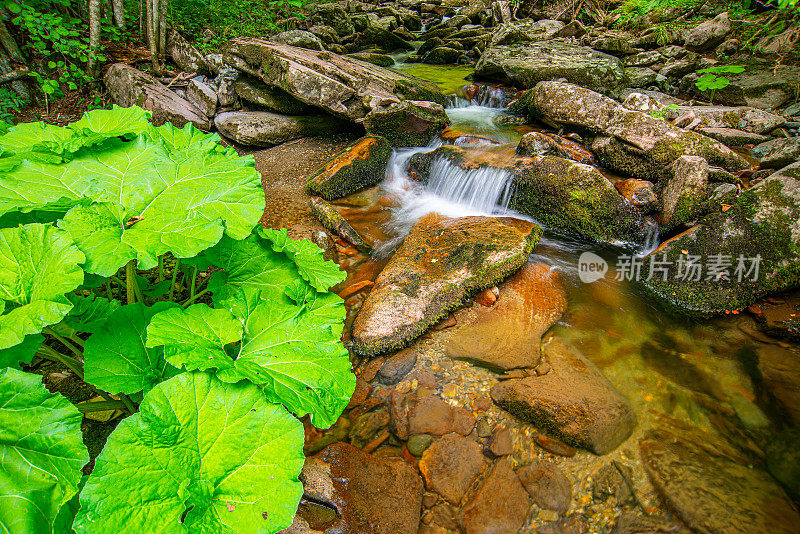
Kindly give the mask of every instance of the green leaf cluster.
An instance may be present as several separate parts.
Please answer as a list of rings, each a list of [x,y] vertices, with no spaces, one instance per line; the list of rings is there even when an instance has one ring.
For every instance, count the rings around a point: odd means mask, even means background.
[[[62,128],[39,123],[17,125],[0,138],[0,389],[0,447],[7,447],[0,477],[0,497],[20,500],[14,511],[0,511],[0,530],[37,533],[66,532],[71,526],[78,534],[114,531],[273,533],[290,525],[303,489],[297,478],[303,463],[303,427],[296,417],[307,415],[317,427],[330,427],[344,410],[356,386],[347,351],[340,342],[345,314],[343,301],[328,290],[346,277],[312,242],[291,240],[285,230],[253,229],[263,210],[264,195],[252,160],[218,144],[219,138],[188,127],[152,126],[144,109],[117,108],[88,112],[81,120]],[[59,362],[104,393],[110,404],[130,414],[110,436],[83,488],[80,474],[86,451],[80,443],[80,415],[64,398],[44,392],[37,376],[17,371],[38,357]],[[46,455],[24,455],[18,451],[47,447],[54,438],[64,442],[57,462]],[[23,393],[3,403],[4,380]],[[11,431],[13,410],[21,410],[23,422]],[[52,415],[38,410],[40,406],[51,407]]]

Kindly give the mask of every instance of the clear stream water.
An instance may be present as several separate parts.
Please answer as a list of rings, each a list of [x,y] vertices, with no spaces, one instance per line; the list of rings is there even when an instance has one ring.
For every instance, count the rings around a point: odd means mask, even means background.
[[[731,415],[734,424],[756,443],[766,444],[785,425],[771,403],[761,393],[752,369],[760,351],[783,351],[784,358],[800,358],[797,346],[757,342],[757,327],[751,316],[739,315],[703,321],[691,321],[670,315],[635,283],[617,279],[616,263],[622,251],[604,248],[547,231],[531,255],[531,261],[547,264],[560,272],[568,295],[569,309],[551,332],[579,347],[634,404],[642,428],[657,414],[663,414],[719,435],[719,409]],[[426,187],[407,178],[405,169],[411,155],[432,150],[442,142],[436,139],[429,146],[396,151],[392,158],[382,187],[389,198],[390,217],[381,216],[387,234],[395,236],[381,242],[378,253],[394,250],[418,218],[432,211],[454,217],[473,215],[518,215],[506,207],[510,192],[510,179],[506,172],[498,169],[462,170],[443,161],[434,163],[430,182]],[[504,114],[502,92],[491,87],[459,89],[470,84],[462,79],[468,68],[399,65],[405,71],[437,83],[452,96],[447,112],[455,128],[467,134],[480,134],[514,146],[528,127],[497,122]],[[578,275],[578,257],[588,250],[606,259],[610,267],[605,277],[591,284],[581,282]],[[646,245],[651,251],[657,242]]]

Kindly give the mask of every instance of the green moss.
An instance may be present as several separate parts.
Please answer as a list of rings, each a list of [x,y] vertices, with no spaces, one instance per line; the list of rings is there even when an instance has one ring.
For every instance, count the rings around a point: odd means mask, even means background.
[[[320,196],[326,200],[335,200],[360,190],[377,184],[384,179],[386,165],[393,149],[388,140],[379,136],[366,136],[353,143],[322,166],[307,182],[306,187],[309,193]]]
[[[454,94],[460,88],[468,84],[467,77],[472,75],[474,69],[470,66],[444,65],[434,65],[421,64],[404,65],[396,70],[434,84],[446,95]],[[444,105],[444,101],[433,100]]]

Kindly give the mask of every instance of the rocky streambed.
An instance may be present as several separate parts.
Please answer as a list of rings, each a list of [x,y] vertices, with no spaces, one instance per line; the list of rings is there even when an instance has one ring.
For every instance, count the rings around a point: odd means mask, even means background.
[[[692,100],[694,70],[710,64],[709,51],[729,43],[730,19],[723,12],[665,44],[647,34],[636,37],[537,14],[513,21],[504,2],[470,2],[464,6],[409,0],[381,6],[344,2],[318,5],[307,28],[262,39],[235,39],[219,54],[202,55],[174,34],[171,57],[190,76],[178,91],[126,65],[114,65],[105,80],[117,102],[147,106],[158,120],[215,130],[244,152],[254,153],[268,204],[261,223],[316,242],[349,276],[335,289],[349,309],[344,337],[359,381],[346,413],[329,430],[306,426],[305,495],[294,524],[285,534],[362,533],[795,532],[798,523],[800,392],[799,302],[800,274],[800,153],[796,128],[800,107],[791,104],[793,65],[771,70],[756,62],[710,105]]]

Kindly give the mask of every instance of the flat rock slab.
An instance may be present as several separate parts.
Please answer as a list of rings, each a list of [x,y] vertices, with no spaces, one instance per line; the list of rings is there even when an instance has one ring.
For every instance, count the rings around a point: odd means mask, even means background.
[[[541,228],[531,222],[518,219],[476,216],[452,219],[432,212],[418,221],[377,279],[354,323],[352,350],[362,355],[372,355],[400,348],[426,331],[435,324],[448,312],[460,306],[467,297],[478,290],[493,286],[523,265],[541,235]]]
[[[138,106],[152,112],[152,121],[156,126],[169,122],[177,127],[181,127],[190,122],[196,127],[204,131],[209,131],[211,127],[211,122],[199,108],[159,82],[151,76],[141,71],[123,63],[117,63],[110,66],[104,77],[105,84],[113,100],[122,107]]]
[[[571,44],[558,40],[520,44],[490,46],[481,56],[475,67],[475,76],[513,84],[518,87],[529,88],[542,81],[564,78],[569,81],[606,94],[616,93],[625,80],[624,70],[619,58],[585,47]]]
[[[452,504],[459,504],[467,490],[483,469],[486,463],[479,444],[452,432],[438,439],[423,453],[419,466],[428,489],[437,493]]]
[[[362,119],[373,109],[381,105],[403,99],[431,101],[444,104],[445,100],[440,90],[432,84],[407,75],[362,61],[325,51],[310,50],[253,38],[240,37],[231,41],[224,52],[225,62],[242,71],[260,78],[268,85],[279,88],[303,102],[323,109],[332,114],[351,121]]]
[[[551,369],[544,375],[500,382],[491,388],[491,396],[495,403],[519,418],[532,423],[542,430],[549,432],[566,443],[601,455],[612,451],[628,438],[636,425],[636,416],[629,402],[602,373],[598,368],[571,346],[555,338],[543,346],[543,355]]]
[[[797,532],[800,516],[783,490],[766,472],[726,456],[715,449],[708,436],[695,435],[691,432],[674,433],[665,429],[655,429],[640,440],[639,447],[644,467],[657,491],[677,514],[691,529],[708,534],[722,534],[768,532],[772,534],[788,534]]]
[[[460,327],[445,349],[445,353],[452,358],[476,361],[491,367],[506,370],[516,368],[534,368],[540,360],[539,347],[542,335],[559,320],[567,306],[566,294],[559,274],[546,265],[529,263],[500,286],[499,300],[491,307],[478,307],[476,319],[470,324]]]
[[[505,458],[497,462],[489,475],[473,499],[464,506],[462,522],[465,534],[480,534],[511,533],[518,532],[525,520],[528,509],[530,505],[528,496],[519,479],[511,467],[510,461]]]
[[[273,146],[304,137],[316,135],[329,135],[346,130],[349,125],[345,122],[326,115],[300,116],[292,116],[263,111],[232,111],[218,114],[214,119],[214,123],[220,133],[242,145],[255,146]]]
[[[720,142],[697,133],[677,127],[666,121],[643,112],[631,110],[613,100],[587,88],[563,82],[542,82],[524,96],[530,115],[543,117],[557,123],[582,127],[599,135],[592,147],[602,164],[609,168],[643,179],[659,179],[673,162],[682,155],[703,156],[710,164],[720,166],[732,172],[748,168],[750,163]]]
[[[307,188],[310,193],[320,196],[326,200],[334,200],[379,183],[384,179],[386,166],[392,151],[392,147],[384,137],[371,135],[363,137],[346,148],[329,161],[310,177],[307,183]]]
[[[379,458],[363,452],[353,446],[340,442],[329,446],[315,456],[307,459],[301,475],[306,495],[316,501],[331,505],[341,517],[337,523],[326,530],[327,534],[366,532],[377,534],[416,534],[419,524],[423,490],[423,482],[416,470],[403,460]]]

